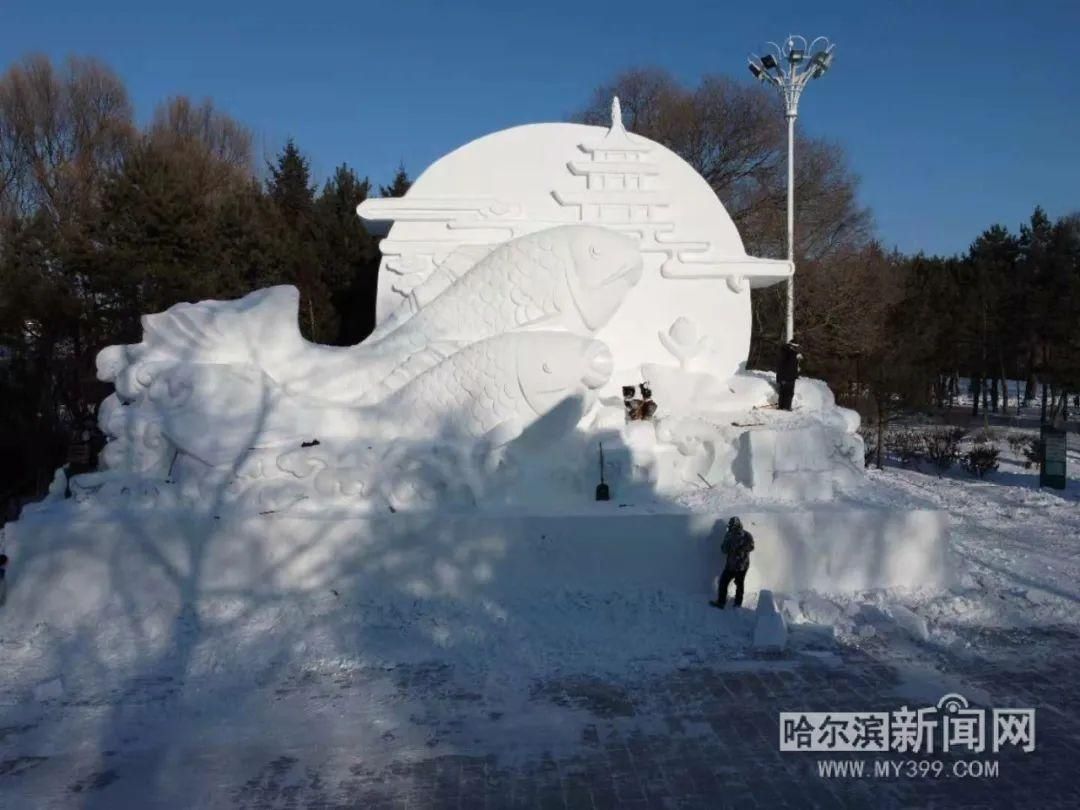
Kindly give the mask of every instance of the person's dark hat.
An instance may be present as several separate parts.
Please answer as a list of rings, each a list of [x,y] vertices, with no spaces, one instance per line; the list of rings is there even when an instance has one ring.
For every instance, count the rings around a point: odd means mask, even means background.
[[[636,390],[634,386],[627,386],[625,384],[622,388],[622,394],[624,398],[629,398],[633,396]]]
[[[730,528],[741,528],[741,520],[736,516],[734,516],[729,519],[728,526]]]
[[[0,566],[6,565],[8,563],[9,559],[7,555],[5,554],[0,553]]]

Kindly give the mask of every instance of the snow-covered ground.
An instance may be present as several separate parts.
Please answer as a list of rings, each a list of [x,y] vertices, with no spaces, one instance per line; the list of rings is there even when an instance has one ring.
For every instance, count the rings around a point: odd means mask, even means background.
[[[360,755],[368,767],[423,760],[449,752],[527,762],[542,756],[570,756],[582,746],[582,729],[625,713],[617,697],[632,684],[701,666],[713,672],[789,671],[806,655],[843,657],[846,651],[862,651],[910,670],[913,693],[926,701],[940,695],[952,663],[973,656],[1016,655],[1031,663],[1054,655],[1061,636],[1033,633],[1016,652],[1002,653],[993,635],[1061,627],[1074,639],[1080,628],[1080,453],[1074,445],[1066,491],[1038,490],[1036,470],[1025,470],[1001,434],[1002,468],[980,481],[957,469],[943,476],[893,467],[868,473],[870,481],[851,502],[943,509],[951,516],[956,578],[952,588],[776,595],[792,631],[787,657],[756,657],[752,648],[753,614],[717,613],[699,594],[649,588],[649,583],[589,591],[550,581],[488,597],[497,538],[478,536],[466,546],[445,546],[441,565],[419,571],[413,549],[328,531],[317,547],[286,542],[268,545],[213,517],[171,516],[153,531],[205,538],[237,536],[228,553],[202,542],[169,548],[116,525],[113,536],[85,529],[57,535],[53,549],[33,562],[52,584],[48,593],[12,590],[0,616],[0,806],[79,806],[91,790],[105,807],[135,806],[148,788],[159,806],[224,806],[255,760],[274,751],[322,751],[323,774]],[[636,705],[634,723],[663,732],[658,708]],[[703,490],[681,504],[703,512],[718,507]],[[427,542],[443,542],[435,521],[426,528]],[[153,775],[149,789],[132,770]]]
[[[949,589],[878,590],[840,596],[813,593],[789,596],[783,605],[790,621],[822,623],[833,627],[840,640],[859,645],[871,643],[888,655],[889,644],[882,645],[882,634],[911,635],[910,611],[925,623],[926,641],[940,649],[975,651],[980,639],[964,631],[972,628],[1010,630],[1061,625],[1080,626],[1080,439],[1070,434],[1067,489],[1039,489],[1037,467],[1025,468],[1023,454],[1009,445],[1010,436],[1037,436],[1030,430],[996,428],[991,431],[1000,452],[999,469],[980,480],[956,466],[939,476],[930,464],[908,468],[889,463],[884,470],[868,469],[869,485],[854,496],[860,504],[941,509],[950,515],[950,542],[954,560],[955,584]],[[682,499],[694,509],[710,508],[710,492],[700,492]]]
[[[843,611],[833,622],[840,642],[866,651],[895,665],[909,683],[906,696],[931,703],[934,692],[958,691],[987,706],[1005,701],[1000,692],[992,694],[955,677],[958,670],[991,674],[1021,690],[1043,681],[1054,697],[1026,698],[1030,705],[1057,713],[1066,723],[1080,724],[1080,708],[1070,687],[1054,688],[1080,654],[1080,441],[1071,433],[1068,463],[1069,477],[1065,491],[1038,488],[1038,467],[1024,469],[1023,460],[1006,442],[1011,431],[996,429],[1001,457],[1000,469],[980,481],[957,469],[943,476],[894,467],[868,474],[891,491],[946,509],[952,518],[951,546],[957,565],[957,582],[949,590],[899,593],[873,593],[827,603]],[[918,617],[917,629],[897,614],[896,607]]]
[[[867,491],[890,500],[890,493],[900,493],[947,511],[952,516],[952,545],[961,578],[956,586],[945,594],[905,597],[908,605],[917,609],[930,624],[932,636],[948,642],[956,626],[1024,627],[1061,623],[1080,624],[1080,445],[1075,434],[1070,435],[1068,484],[1065,490],[1039,489],[1037,468],[1024,469],[1024,461],[1007,443],[1008,435],[1021,431],[995,430],[1001,455],[999,469],[980,481],[957,468],[940,477],[931,472],[889,467],[884,471],[869,470],[872,480],[884,486]]]
[[[1023,398],[1026,387],[1026,382],[1019,380],[1007,380],[1004,393],[1008,400],[1007,406],[1009,413],[1015,415],[1018,398],[1021,404],[1020,410],[1022,415],[1032,414],[1037,415],[1041,411],[1042,403],[1043,389],[1041,385],[1036,385],[1031,399],[1025,405]],[[962,377],[958,379],[959,386],[955,402],[958,406],[972,407],[974,396],[971,387],[971,378]],[[990,380],[985,382],[987,400],[990,396]],[[1068,402],[1070,412],[1075,410],[1073,406],[1073,397],[1070,395]],[[999,399],[999,407],[1005,407],[1005,396]],[[1051,393],[1048,387],[1047,394]]]

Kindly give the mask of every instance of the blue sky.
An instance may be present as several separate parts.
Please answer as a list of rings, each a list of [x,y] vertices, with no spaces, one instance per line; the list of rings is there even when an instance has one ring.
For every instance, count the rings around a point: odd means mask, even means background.
[[[806,93],[799,120],[805,131],[843,144],[884,243],[906,251],[961,252],[982,229],[997,221],[1014,229],[1041,203],[1053,217],[1080,209],[1080,72],[1077,68],[1080,1],[947,0],[730,2],[550,0],[539,3],[408,0],[338,3],[153,2],[0,0],[0,66],[30,52],[95,55],[110,63],[126,81],[142,120],[160,99],[176,93],[209,98],[255,130],[260,150],[271,155],[288,135],[295,138],[321,176],[343,161],[384,182],[402,159],[414,175],[446,151],[487,132],[520,123],[562,119],[619,69],[639,64],[659,64],[690,83],[706,72],[727,72],[749,81],[744,56],[762,42],[793,33],[829,35],[838,47],[833,71]]]

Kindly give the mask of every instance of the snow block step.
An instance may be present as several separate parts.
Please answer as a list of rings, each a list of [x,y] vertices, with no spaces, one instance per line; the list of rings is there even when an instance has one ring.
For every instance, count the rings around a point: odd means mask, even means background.
[[[772,590],[764,589],[759,592],[756,613],[756,620],[753,641],[754,649],[777,651],[783,650],[786,646],[787,638],[787,628],[783,617],[777,609]]]

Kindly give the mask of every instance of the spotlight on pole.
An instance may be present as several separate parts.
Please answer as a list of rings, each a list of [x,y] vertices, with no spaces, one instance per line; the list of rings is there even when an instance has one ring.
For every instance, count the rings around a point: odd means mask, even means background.
[[[833,56],[831,51],[819,51],[813,58],[810,65],[811,75],[812,79],[820,78],[829,68],[831,64]]]
[[[788,173],[787,236],[788,258],[794,272],[794,123],[798,113],[798,105],[802,92],[810,80],[819,78],[824,75],[831,65],[834,47],[826,37],[819,37],[808,43],[804,37],[793,35],[788,37],[783,47],[769,42],[772,53],[766,53],[757,58],[750,57],[750,70],[756,78],[775,87],[783,99],[788,128]],[[785,342],[791,342],[794,338],[794,298],[793,277],[789,277],[787,287]]]

